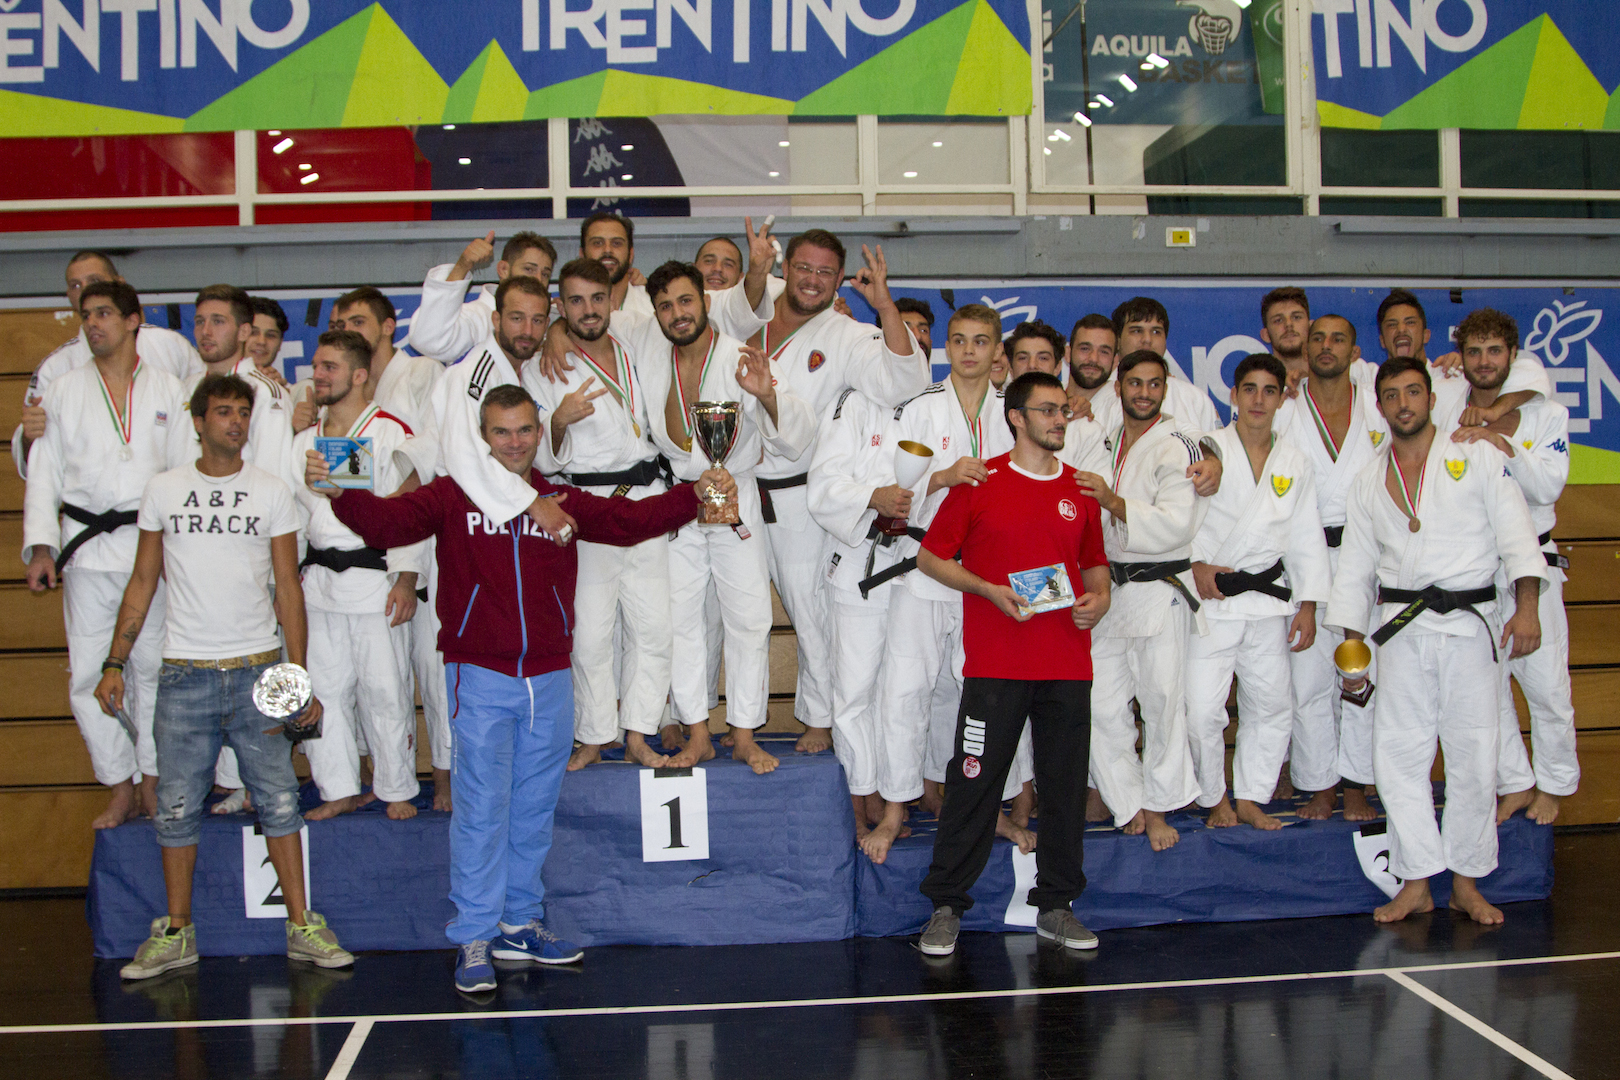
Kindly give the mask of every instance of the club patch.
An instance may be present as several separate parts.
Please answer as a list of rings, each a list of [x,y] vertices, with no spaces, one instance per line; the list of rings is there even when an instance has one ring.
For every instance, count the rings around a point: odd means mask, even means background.
[[[823,366],[826,360],[825,354],[819,350],[812,350],[808,357],[807,366],[808,372],[814,372]]]
[[[963,759],[962,770],[963,774],[966,778],[971,779],[978,777],[981,771],[981,764],[978,758],[972,756],[968,756]]]
[[[1271,479],[1271,485],[1275,495],[1280,498],[1286,495],[1291,488],[1293,482],[1291,477],[1273,475]]]
[[[1059,501],[1057,507],[1058,513],[1066,520],[1071,521],[1075,520],[1077,516],[1077,509],[1074,503],[1070,500],[1066,498]]]
[[[1447,473],[1455,481],[1460,481],[1466,473],[1468,466],[1466,459],[1449,459],[1444,462]]]
[[[1381,445],[1384,437],[1384,433],[1379,431],[1370,431],[1369,436],[1372,444],[1375,448]]]

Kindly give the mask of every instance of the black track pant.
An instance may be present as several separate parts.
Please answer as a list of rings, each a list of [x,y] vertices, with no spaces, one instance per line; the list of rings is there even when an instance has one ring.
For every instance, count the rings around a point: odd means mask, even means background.
[[[1039,798],[1039,843],[1036,850],[1038,877],[1027,901],[1039,911],[1067,908],[1084,890],[1083,848],[1090,742],[1090,682],[1074,680],[1037,681],[971,678],[965,680],[952,757],[946,771],[944,799],[930,870],[920,889],[936,906],[947,905],[959,913],[973,906],[968,891],[982,872],[991,853],[1003,789],[1027,717],[1031,725],[1035,775]]]

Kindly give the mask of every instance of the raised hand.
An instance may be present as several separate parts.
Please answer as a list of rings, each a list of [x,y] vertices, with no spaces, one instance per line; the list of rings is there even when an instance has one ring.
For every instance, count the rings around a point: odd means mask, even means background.
[[[595,375],[586,378],[578,389],[564,396],[551,415],[553,430],[559,431],[595,413],[593,401],[610,391],[605,387],[592,391],[591,387],[596,381]]]
[[[462,280],[474,271],[487,265],[493,260],[495,232],[491,229],[485,237],[475,238],[465,247],[448,276],[446,280]]]
[[[745,217],[745,227],[748,243],[748,270],[753,271],[757,269],[760,273],[768,273],[776,262],[778,245],[771,233],[774,215],[763,223],[758,232],[754,230],[751,217]]]
[[[317,407],[314,401],[313,385],[308,385],[304,396],[295,402],[292,415],[292,426],[295,434],[306,429],[315,423],[317,416]]]
[[[887,284],[887,263],[880,244],[874,250],[863,244],[861,250],[865,266],[848,279],[848,284],[878,313],[892,304]]]
[[[736,376],[738,384],[746,392],[763,402],[775,398],[775,380],[771,372],[770,362],[763,350],[753,346],[745,345],[741,347]]]

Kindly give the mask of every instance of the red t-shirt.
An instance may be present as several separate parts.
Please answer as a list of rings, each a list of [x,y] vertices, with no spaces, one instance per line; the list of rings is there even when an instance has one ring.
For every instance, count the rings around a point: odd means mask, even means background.
[[[976,487],[965,483],[952,489],[935,517],[921,545],[943,560],[959,557],[963,567],[992,584],[1009,584],[1008,574],[1064,562],[1075,597],[1085,593],[1079,570],[1106,565],[1099,503],[1081,493],[1074,482],[1075,470],[1064,464],[1052,477],[1035,477],[1018,469],[1005,453],[986,462],[990,478]],[[1021,623],[1007,616],[986,598],[964,595],[963,621],[966,677],[1044,680],[1091,680],[1090,632],[1076,628],[1069,608],[1040,613]]]

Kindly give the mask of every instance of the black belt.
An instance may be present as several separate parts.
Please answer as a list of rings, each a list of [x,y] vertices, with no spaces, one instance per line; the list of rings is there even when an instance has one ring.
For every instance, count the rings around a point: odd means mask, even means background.
[[[1340,525],[1338,526],[1324,526],[1324,533],[1326,544],[1329,548],[1336,548],[1341,547],[1345,526]]]
[[[300,570],[313,564],[338,572],[359,568],[387,571],[386,551],[366,546],[358,549],[325,549],[309,545],[305,555],[299,565]]]
[[[415,590],[418,601],[425,604],[428,600],[428,590],[425,588],[419,588]]]
[[[1498,659],[1494,632],[1485,618],[1473,605],[1492,602],[1496,599],[1496,590],[1492,585],[1469,590],[1449,591],[1433,586],[1418,590],[1398,589],[1386,587],[1380,584],[1377,593],[1377,603],[1400,603],[1408,605],[1374,633],[1371,640],[1382,646],[1426,610],[1442,615],[1463,609],[1478,618],[1485,627],[1492,647],[1493,660]]]
[[[875,555],[878,546],[887,547],[899,538],[882,533],[875,520],[869,529],[867,539],[872,541],[865,565],[865,578],[857,584],[863,599],[867,598],[870,591],[883,584],[916,568],[918,560],[913,555],[874,574]],[[921,542],[926,537],[926,530],[908,525],[906,532],[908,536]]]
[[[569,482],[578,487],[601,486],[611,486],[615,488],[614,497],[621,497],[633,488],[652,484],[659,479],[673,480],[667,460],[661,456],[645,459],[629,469],[612,472],[566,474]]]
[[[1214,575],[1215,584],[1219,591],[1228,598],[1247,592],[1263,592],[1285,601],[1292,601],[1291,588],[1276,583],[1286,570],[1280,558],[1271,567],[1257,573],[1243,572],[1219,573]]]
[[[773,503],[769,493],[776,490],[782,490],[807,485],[808,473],[801,473],[793,476],[778,478],[755,477],[760,497],[763,521],[769,524],[777,523]]]
[[[1188,558],[1167,562],[1142,562],[1110,563],[1109,570],[1111,579],[1115,585],[1123,585],[1130,582],[1166,581],[1186,598],[1193,612],[1199,611],[1201,604],[1176,575],[1190,569],[1191,562]]]
[[[1548,567],[1556,568],[1567,571],[1570,567],[1570,562],[1568,558],[1554,551],[1555,552],[1543,552]],[[1552,535],[1550,530],[1538,536],[1538,546],[1544,547],[1551,541]]]
[[[87,527],[71,539],[61,550],[55,561],[56,572],[60,575],[63,568],[74,553],[85,543],[97,536],[111,533],[120,528],[137,524],[138,512],[134,510],[122,511],[115,510],[97,514],[71,504],[63,503],[59,509],[62,514]]]

